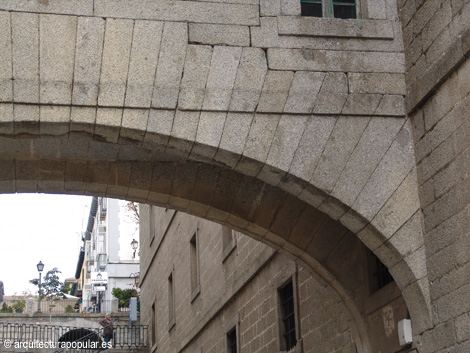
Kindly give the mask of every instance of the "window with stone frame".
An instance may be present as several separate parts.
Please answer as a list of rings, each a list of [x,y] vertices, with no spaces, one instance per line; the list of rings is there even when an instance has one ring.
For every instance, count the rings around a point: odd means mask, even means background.
[[[332,18],[353,19],[360,18],[359,8],[358,4],[358,0],[300,0],[301,4],[301,16],[320,17]]]
[[[297,344],[295,311],[294,292],[293,284],[292,280],[288,280],[290,281],[278,290],[279,296],[280,310],[281,318],[281,349],[288,352],[292,350]]]
[[[238,343],[237,330],[237,326],[235,326],[226,334],[227,352],[228,353],[238,353]]]

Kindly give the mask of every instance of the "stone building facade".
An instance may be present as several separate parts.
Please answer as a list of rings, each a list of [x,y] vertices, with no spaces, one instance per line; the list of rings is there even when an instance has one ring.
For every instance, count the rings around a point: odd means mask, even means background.
[[[407,305],[413,328],[413,347],[420,352],[470,352],[470,318],[468,209],[470,204],[469,169],[469,108],[470,4],[468,0],[357,0],[357,19],[302,17],[301,0],[157,0],[151,1],[111,0],[2,0],[0,8],[0,193],[41,192],[81,194],[126,199],[172,208],[221,223],[287,253],[311,273],[316,273],[341,297],[356,326],[364,352],[371,352],[365,281],[355,281],[356,264],[346,254],[361,254],[360,248],[368,247],[388,268]],[[324,6],[330,5],[334,12],[334,2],[322,0]]]
[[[140,221],[143,262],[140,275],[142,312],[141,323],[150,326],[152,352],[211,352],[215,353],[250,352],[338,352],[351,353],[363,351],[361,340],[347,307],[335,291],[318,276],[304,269],[287,256],[255,240],[221,225],[176,211],[147,205],[141,205]],[[375,262],[369,263],[365,261],[356,267],[356,281],[361,282],[361,276],[367,275],[371,282],[367,284],[369,293],[365,299],[372,352],[394,352],[401,349],[398,337],[397,322],[409,317],[405,302],[395,282],[387,282],[378,290]],[[291,338],[286,338],[285,309],[282,292],[288,285],[292,285],[292,310],[294,331]],[[353,258],[368,258],[360,254],[349,254]],[[362,248],[355,251],[363,252],[368,250]]]

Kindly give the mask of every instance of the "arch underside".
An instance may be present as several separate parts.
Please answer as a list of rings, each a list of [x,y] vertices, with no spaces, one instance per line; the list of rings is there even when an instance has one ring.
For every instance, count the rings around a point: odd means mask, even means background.
[[[353,257],[369,248],[389,267],[408,305],[416,332],[422,332],[430,323],[430,306],[413,142],[404,108],[405,93],[403,44],[396,16],[355,22],[346,36],[320,38],[309,26],[302,26],[297,17],[255,4],[229,4],[221,2],[182,1],[133,4],[120,0],[117,7],[107,1],[57,2],[48,5],[33,2],[0,4],[0,41],[4,47],[0,59],[0,137],[0,192],[39,192],[102,195],[170,207],[231,226],[288,253],[311,268],[335,288],[347,304],[361,327],[362,301],[367,286],[352,280],[359,258]],[[288,0],[287,11],[301,11],[297,0]],[[225,25],[218,28],[213,20]]]
[[[280,186],[273,186],[257,177],[243,174],[220,161],[209,163],[207,157],[189,153],[172,146],[121,138],[117,143],[106,142],[104,137],[76,131],[62,136],[44,136],[20,133],[15,137],[3,135],[0,140],[3,147],[0,163],[0,189],[1,193],[32,192],[97,195],[132,200],[176,209],[235,228],[290,255],[294,259],[311,269],[313,274],[320,277],[337,291],[351,312],[357,323],[358,335],[355,339],[367,349],[367,331],[364,318],[364,299],[369,293],[363,266],[366,249],[365,242],[341,222]],[[391,269],[406,299],[413,301],[421,296],[421,283],[414,278],[413,268],[392,243],[380,238],[384,236],[362,216],[325,192],[291,175],[283,175],[283,179],[289,180],[289,185],[301,185],[317,198],[333,201],[366,225],[363,232],[375,235],[374,241],[383,243],[376,253],[395,265]],[[404,225],[401,237],[408,237],[421,222],[417,213]],[[412,297],[407,298],[406,287],[414,291]],[[223,151],[233,158],[244,158],[227,151]],[[159,140],[163,136],[155,136],[154,141]],[[394,273],[395,268],[400,271],[399,276]]]

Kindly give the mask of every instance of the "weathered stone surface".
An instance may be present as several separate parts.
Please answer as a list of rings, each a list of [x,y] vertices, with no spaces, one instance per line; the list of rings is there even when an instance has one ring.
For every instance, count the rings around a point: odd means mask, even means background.
[[[301,6],[300,2],[289,0],[281,0],[281,14],[287,16],[300,16],[301,14]]]
[[[323,151],[332,131],[336,124],[338,118],[334,117],[312,116],[307,123],[305,130],[302,136],[297,149],[295,152],[292,163],[288,172],[305,180],[310,180],[317,165],[321,157]]]
[[[392,22],[385,20],[364,20],[359,21],[355,20],[331,19],[311,17],[300,17],[278,16],[279,35],[286,35],[312,36],[325,37],[351,37],[383,39],[393,39],[394,37]]]
[[[405,76],[402,74],[380,73],[356,73],[348,73],[349,91],[350,93],[369,94],[375,93],[386,94],[405,95],[406,91]]]
[[[231,96],[242,51],[240,47],[232,47],[216,46],[213,52],[211,64],[207,81],[203,106],[203,110],[228,110]]]
[[[360,139],[355,147],[347,164],[332,192],[332,195],[338,198],[347,205],[352,205],[354,201],[386,152],[399,130],[403,125],[404,121],[399,119],[377,118],[371,119]]]
[[[311,113],[319,91],[324,81],[325,73],[310,72],[302,71],[297,71],[294,75],[293,81],[291,86],[286,104],[284,108],[284,112],[289,113]]]
[[[396,137],[393,143],[364,187],[353,205],[357,211],[368,219],[372,218],[388,199],[396,188],[398,187],[414,166],[414,159],[412,141],[410,134],[408,121],[403,127]]]
[[[63,104],[71,104],[71,91],[74,67],[75,44],[76,32],[76,18],[68,16],[44,15],[40,15],[39,20],[40,26],[39,30],[40,36],[40,56],[39,60],[40,66],[40,102],[48,104],[52,103]]]
[[[163,23],[154,21],[136,21],[134,27],[133,33],[132,48],[130,56],[129,70],[127,82],[125,101],[125,106],[136,107],[149,107],[152,99],[153,88],[157,64],[160,48],[161,35],[163,30]]]
[[[316,100],[313,112],[316,114],[340,114],[348,96],[348,84],[347,75],[343,73],[328,72],[322,84],[321,89]]]
[[[255,114],[228,113],[225,123],[219,147],[219,149],[215,158],[219,161],[224,163],[234,168],[239,159],[239,156],[243,151],[252,123]]]
[[[99,94],[98,101],[99,105],[104,106],[123,106],[125,97],[126,83],[128,75],[130,50],[131,52],[132,35],[134,24],[132,20],[125,20],[108,18],[106,22],[101,73]]]
[[[166,145],[171,132],[175,115],[175,112],[170,110],[157,110],[151,109],[150,111],[145,140],[149,142]]]
[[[40,133],[46,135],[62,135],[67,133],[69,129],[70,119],[71,115],[71,111],[70,107],[56,106],[40,106]]]
[[[273,141],[271,145],[266,163],[273,167],[284,171],[288,169],[292,162],[293,157],[302,136],[302,133],[305,129],[308,117],[306,116],[297,116],[283,115],[280,120]]]
[[[384,95],[381,100],[375,112],[376,115],[383,116],[405,116],[406,112],[405,101],[405,97],[401,95]]]
[[[11,29],[11,25],[10,16],[8,12],[0,12],[0,46],[2,49],[0,52],[0,101],[5,101],[9,102],[13,100],[12,61]]]
[[[281,11],[281,9],[280,0],[260,0],[260,15],[263,16],[276,16],[280,15]]]
[[[103,44],[104,36],[105,20],[100,18],[82,17],[77,18],[77,34],[75,54],[75,64],[73,81],[72,104],[85,105],[96,105],[98,100],[98,94],[100,79]]]
[[[184,68],[184,73],[182,78],[180,91],[178,99],[178,108],[184,110],[194,110],[201,109],[204,98],[206,84],[212,56],[212,47],[208,46],[194,45],[188,45]]]
[[[15,133],[34,133],[32,134],[39,133],[39,106],[29,105],[15,105],[13,111],[14,127]]]
[[[0,132],[3,134],[11,134],[14,132],[13,123],[13,104],[0,104]]]
[[[243,151],[243,156],[258,161],[266,162],[270,146],[278,125],[280,117],[276,115],[256,114],[251,125],[249,134],[246,141]],[[236,169],[242,172],[251,173],[252,176],[255,171],[257,175],[257,169],[252,169],[252,167],[246,165],[246,162],[240,161],[237,165]]]
[[[120,137],[126,137],[138,141],[142,141],[146,130],[149,116],[149,109],[124,109],[122,119],[122,128],[120,132]]]
[[[187,26],[185,23],[167,22],[164,25],[155,81],[155,85],[153,93],[152,103],[152,107],[157,108],[163,108],[174,109],[176,106],[179,92],[179,88],[182,74],[187,47],[187,37],[188,39]]]
[[[263,87],[257,108],[257,112],[283,112],[285,104],[287,100],[294,74],[292,71],[280,71],[268,70]]]
[[[39,16],[34,14],[11,13],[12,35],[13,76],[15,82],[14,87],[14,98],[16,102],[35,103],[39,103]]]
[[[200,112],[188,111],[189,112],[177,110],[175,116],[171,132],[171,137],[169,142],[169,146],[178,150],[181,150],[185,154],[189,154],[195,139],[199,120]]]
[[[336,122],[334,129],[333,129],[323,151],[321,157],[312,177],[311,182],[316,186],[325,191],[331,191],[349,159],[352,152],[356,146],[368,124],[370,119],[368,118],[343,117]]]
[[[217,147],[219,146],[223,131],[227,113],[223,112],[201,112],[196,137],[196,144],[193,148],[192,153],[210,157],[214,157]]]
[[[374,114],[379,104],[382,99],[382,95],[374,94],[349,94],[341,112],[347,115],[369,115]]]
[[[123,112],[119,109],[107,108],[98,108],[96,115],[96,119],[95,134],[100,135],[110,142],[116,142],[118,138],[122,120],[122,116]]]
[[[85,0],[78,2],[71,2],[67,0],[27,1],[23,1],[19,2],[15,0],[6,0],[2,2],[2,9],[15,11],[26,12],[48,13],[63,14],[86,15],[93,15],[93,0]]]
[[[248,47],[250,46],[250,34],[248,26],[222,25],[207,24],[189,23],[189,42],[191,43],[215,45],[226,45]]]
[[[296,71],[300,70],[315,71],[335,71],[384,72],[384,70],[390,73],[404,73],[403,54],[397,53],[359,52],[333,51],[304,49],[292,49],[268,48],[268,57],[269,69],[278,70],[291,70]]]
[[[229,109],[232,111],[239,111],[250,112],[254,111],[258,103],[267,70],[267,65],[265,53],[263,50],[255,48],[243,48],[241,57],[234,86]]]
[[[206,2],[197,1],[183,2],[161,2],[145,1],[133,4],[130,8],[127,0],[95,0],[94,5],[94,11],[95,15],[105,17],[112,17],[144,19],[170,21],[181,21],[224,24],[251,25],[258,25],[259,19],[259,6],[250,4],[241,4]]]

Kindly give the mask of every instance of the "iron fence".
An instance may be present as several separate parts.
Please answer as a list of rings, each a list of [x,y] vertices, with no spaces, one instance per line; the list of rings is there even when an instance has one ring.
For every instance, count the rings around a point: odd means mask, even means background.
[[[50,347],[69,347],[78,342],[96,343],[95,347],[103,347],[102,328],[89,328],[66,326],[30,324],[6,323],[0,323],[0,343],[3,344],[7,341],[11,344],[18,342],[28,345],[29,343],[29,348],[38,348],[37,344],[33,347],[32,345],[41,343]],[[110,342],[112,347],[118,349],[145,349],[149,347],[148,332],[148,326],[140,325],[115,325],[113,329],[113,337]]]

